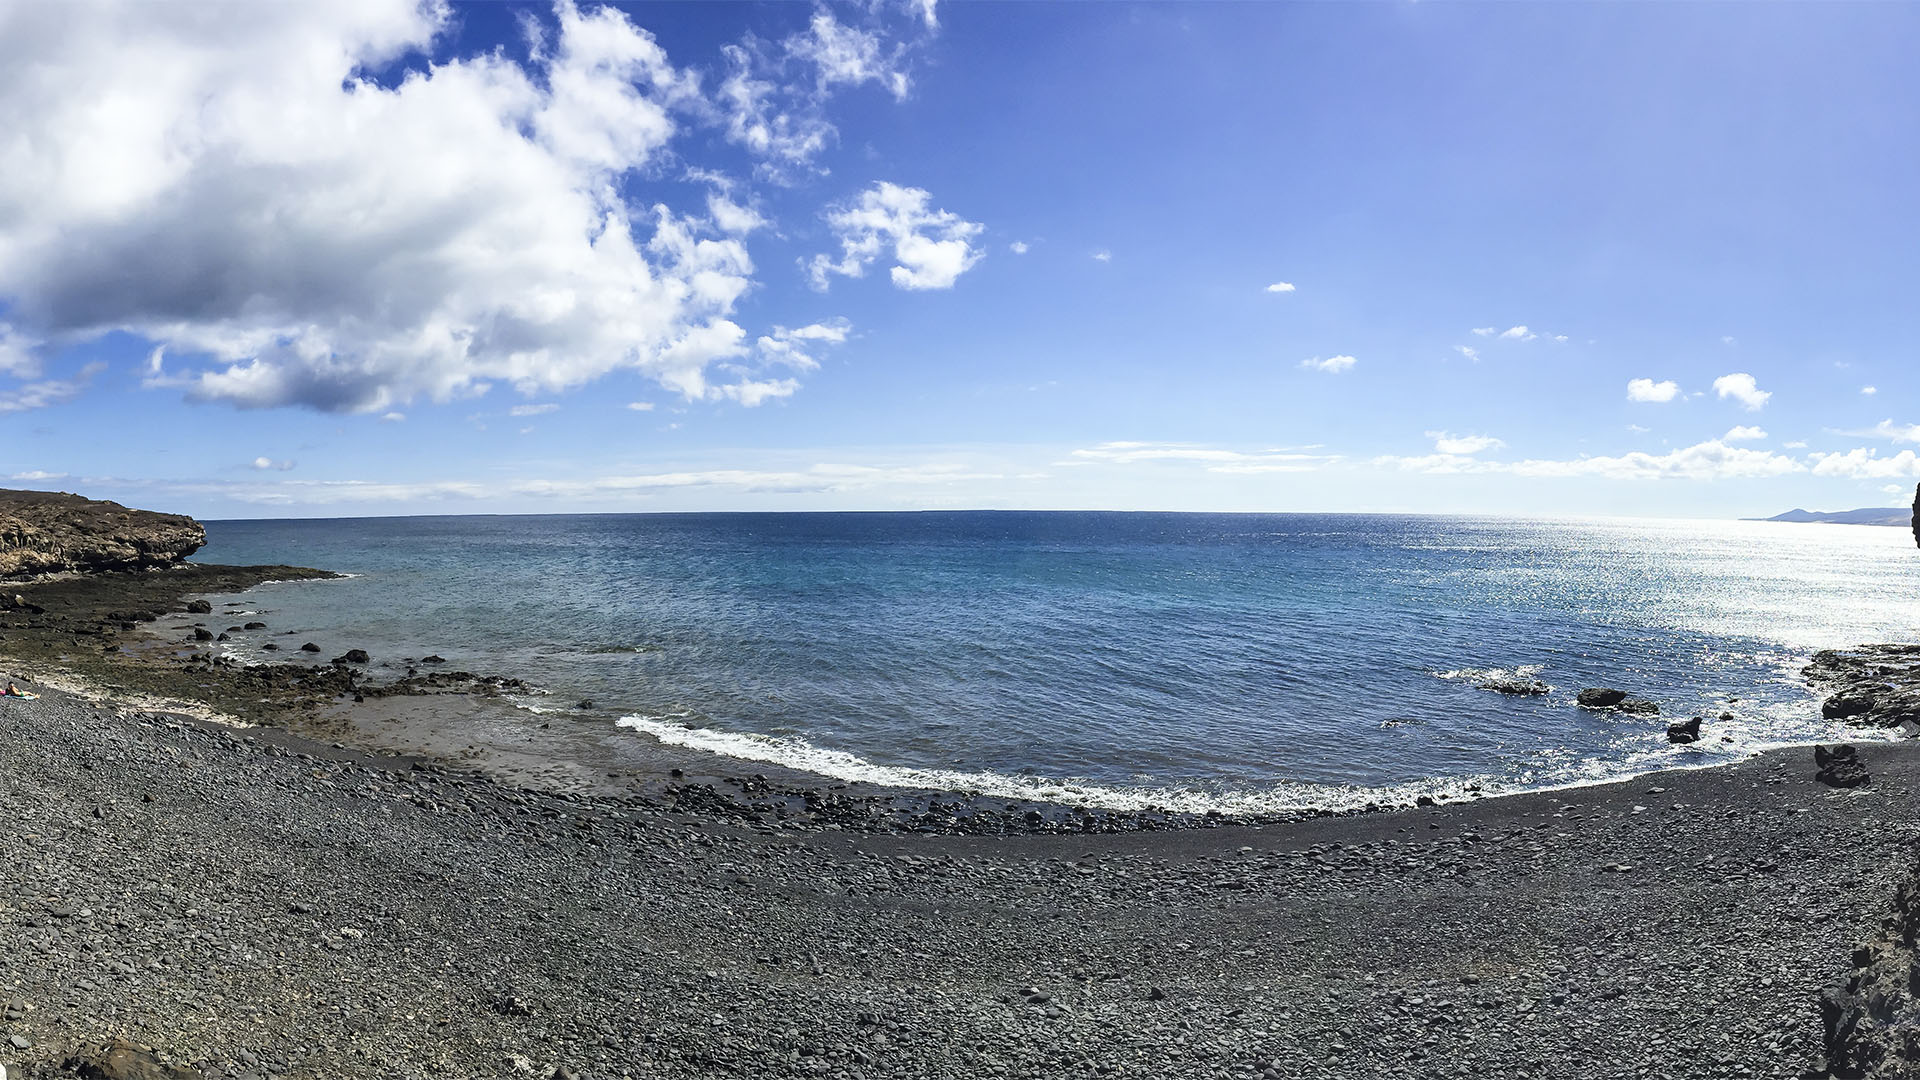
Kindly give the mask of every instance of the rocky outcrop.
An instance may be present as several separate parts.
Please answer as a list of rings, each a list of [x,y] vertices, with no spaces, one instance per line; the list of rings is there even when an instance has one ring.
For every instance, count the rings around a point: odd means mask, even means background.
[[[1920,546],[1920,484],[1917,484],[1913,509],[1913,523],[1912,527],[1917,546]]]
[[[1843,986],[1829,989],[1821,996],[1827,1075],[1835,1080],[1889,1080],[1913,1077],[1920,1054],[1920,1001],[1914,990],[1920,983],[1920,957],[1916,957],[1916,942],[1920,937],[1920,869],[1919,865],[1897,888],[1890,912],[1883,919],[1872,939],[1853,950],[1851,975]]]
[[[89,572],[145,569],[176,564],[205,544],[205,528],[188,516],[129,509],[111,501],[97,501],[70,494],[0,489],[0,579],[68,571]]]
[[[1855,746],[1841,744],[1832,746],[1816,745],[1814,751],[1817,780],[1832,787],[1851,788],[1868,784],[1872,781],[1865,765],[1859,758]]]
[[[1689,744],[1698,741],[1704,717],[1694,716],[1687,720],[1668,723],[1667,736],[1670,743],[1679,744]]]
[[[1477,688],[1510,696],[1542,696],[1550,693],[1551,687],[1542,680],[1517,676],[1495,676],[1484,680],[1476,684]]]
[[[1588,688],[1579,691],[1575,701],[1582,707],[1593,709],[1607,709],[1636,714],[1655,715],[1659,714],[1659,706],[1651,701],[1630,696],[1624,691],[1613,688]]]
[[[1867,727],[1904,729],[1908,734],[1920,733],[1920,645],[1869,645],[1846,650],[1822,650],[1802,672],[1809,684],[1827,694],[1822,705],[1823,717]]]

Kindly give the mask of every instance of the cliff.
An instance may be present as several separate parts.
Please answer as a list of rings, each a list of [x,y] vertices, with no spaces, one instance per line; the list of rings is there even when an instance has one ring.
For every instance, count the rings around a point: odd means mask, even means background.
[[[129,509],[114,502],[91,500],[72,494],[0,489],[0,579],[63,571],[89,572],[154,568],[177,563],[203,546],[206,538],[203,526],[188,516]]]

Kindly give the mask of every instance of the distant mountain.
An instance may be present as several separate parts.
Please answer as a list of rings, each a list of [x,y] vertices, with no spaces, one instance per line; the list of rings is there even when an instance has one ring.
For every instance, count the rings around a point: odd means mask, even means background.
[[[1797,508],[1769,518],[1748,520],[1799,523],[1824,523],[1907,527],[1914,523],[1914,511],[1910,508],[1866,508],[1833,512],[1813,512]]]

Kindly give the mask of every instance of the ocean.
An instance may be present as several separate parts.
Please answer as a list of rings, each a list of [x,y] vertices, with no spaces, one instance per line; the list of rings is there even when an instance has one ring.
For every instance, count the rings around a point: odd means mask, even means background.
[[[528,724],[562,711],[582,737],[656,740],[736,759],[718,770],[768,762],[841,779],[1113,806],[1261,812],[1406,799],[1414,793],[1498,792],[1600,781],[1668,767],[1717,764],[1775,745],[1837,738],[1797,671],[1817,648],[1920,639],[1920,557],[1905,529],[1721,521],[1537,520],[1429,516],[1016,512],[931,512],[429,517],[211,522],[198,562],[302,564],[353,574],[346,580],[269,584],[246,595],[275,630],[238,635],[223,647],[239,661],[285,660],[259,646],[292,628],[330,656],[353,646],[372,653],[376,674],[435,652],[456,668],[523,677],[543,691],[505,704]],[[1581,710],[1573,696],[1586,686],[1615,686],[1660,703],[1660,718]],[[1476,686],[1497,674],[1537,677],[1553,687],[1543,698],[1507,697]],[[1666,719],[1707,716],[1701,743],[1669,745]]]

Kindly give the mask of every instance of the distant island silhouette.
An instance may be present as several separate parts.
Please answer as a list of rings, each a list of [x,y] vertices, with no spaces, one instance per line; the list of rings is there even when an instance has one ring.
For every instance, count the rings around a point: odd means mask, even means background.
[[[1905,528],[1914,522],[1914,510],[1907,507],[1888,507],[1884,508],[1862,508],[1843,511],[1824,512],[1810,511],[1798,508],[1767,518],[1751,518],[1743,520],[1801,523],[1820,523],[1889,526]]]

